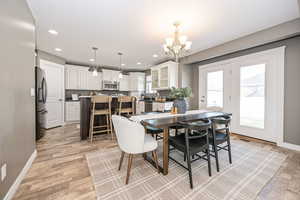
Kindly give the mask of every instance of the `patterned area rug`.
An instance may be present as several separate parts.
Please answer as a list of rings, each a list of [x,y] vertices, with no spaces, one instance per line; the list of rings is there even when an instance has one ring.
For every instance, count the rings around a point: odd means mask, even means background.
[[[147,200],[151,199],[170,200],[182,200],[186,199],[217,200],[223,199],[232,200],[246,200],[255,199],[263,187],[274,175],[286,158],[286,155],[274,151],[268,146],[262,147],[259,145],[238,140],[232,140],[232,148],[233,164],[229,164],[227,151],[220,151],[220,172],[216,171],[215,161],[212,157],[212,177],[208,176],[207,162],[203,160],[195,161],[192,165],[194,189],[190,189],[189,184],[188,171],[170,160],[169,167],[169,174],[165,176],[158,174],[154,167],[144,160],[141,155],[134,156],[129,184],[125,186],[125,181],[127,166],[127,157],[125,157],[121,171],[117,170],[120,157],[120,150],[117,148],[88,153],[86,156],[88,164],[93,180],[98,200]],[[174,151],[170,154],[183,162],[183,157],[180,152]],[[159,158],[163,154],[159,151]],[[159,162],[163,162],[160,158]]]

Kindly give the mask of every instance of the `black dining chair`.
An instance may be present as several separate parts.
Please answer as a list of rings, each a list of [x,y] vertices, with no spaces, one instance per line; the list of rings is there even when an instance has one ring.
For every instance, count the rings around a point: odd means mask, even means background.
[[[181,166],[189,171],[189,175],[190,185],[191,189],[193,189],[192,170],[191,163],[202,158],[208,162],[208,172],[211,177],[211,168],[209,148],[209,143],[208,130],[211,126],[210,120],[201,120],[193,122],[186,122],[179,124],[185,128],[185,134],[176,135],[169,138],[169,149],[171,145],[175,149],[176,149],[182,152],[186,155],[187,161],[187,167],[169,155],[169,158]],[[191,160],[192,155],[197,158]]]
[[[231,116],[225,116],[223,117],[218,117],[211,119],[212,123],[209,136],[209,142],[212,146],[212,152],[213,152],[212,156],[215,157],[217,170],[219,173],[219,164],[218,151],[223,150],[224,150],[228,151],[229,161],[230,164],[232,164],[231,146],[230,139],[230,132],[229,127],[231,119]],[[226,146],[222,145],[223,143],[227,143]]]

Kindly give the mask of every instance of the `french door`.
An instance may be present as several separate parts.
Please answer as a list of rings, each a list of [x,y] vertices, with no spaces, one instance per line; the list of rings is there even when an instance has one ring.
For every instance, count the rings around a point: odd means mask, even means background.
[[[278,142],[282,141],[283,129],[283,101],[284,47],[274,49],[236,58],[199,67],[199,105],[200,109],[214,110],[219,111],[230,112],[233,116],[231,126],[232,132],[247,136],[274,142]]]

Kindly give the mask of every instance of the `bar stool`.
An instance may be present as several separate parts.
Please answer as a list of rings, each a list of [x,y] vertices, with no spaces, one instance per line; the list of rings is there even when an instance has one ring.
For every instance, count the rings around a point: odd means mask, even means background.
[[[91,99],[92,104],[90,122],[90,137],[91,143],[93,139],[93,135],[96,133],[99,133],[106,132],[111,134],[113,140],[112,126],[111,115],[111,107],[112,97],[108,96],[93,96]],[[96,126],[94,125],[95,117],[96,116],[105,116],[106,118],[106,125],[100,125]],[[100,109],[97,108],[96,105],[101,105],[102,108]],[[102,129],[105,128],[107,129],[101,130],[93,130],[96,129]]]
[[[119,115],[126,114],[130,115],[128,114],[135,114],[135,97],[131,96],[119,96],[118,99],[118,103],[117,114]],[[130,106],[127,105],[131,104],[130,105]]]

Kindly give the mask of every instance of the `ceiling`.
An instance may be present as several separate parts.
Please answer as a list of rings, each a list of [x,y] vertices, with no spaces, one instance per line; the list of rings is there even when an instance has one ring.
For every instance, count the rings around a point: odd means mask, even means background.
[[[69,62],[92,63],[88,60],[94,56],[90,47],[95,46],[99,48],[97,59],[98,65],[119,66],[118,52],[124,52],[123,61],[125,69],[138,69],[142,70],[157,62],[166,58],[163,53],[162,46],[165,38],[172,35],[173,29],[172,25],[174,21],[180,21],[182,25],[182,32],[193,42],[191,53],[218,45],[223,43],[273,26],[299,17],[298,0],[175,0],[27,0],[36,20],[37,28],[37,43],[38,49],[63,57]],[[50,28],[58,32],[57,36],[47,33]],[[61,48],[62,52],[56,52],[54,48]],[[158,54],[157,58],[153,58],[153,54]],[[138,61],[142,64],[137,65]]]

